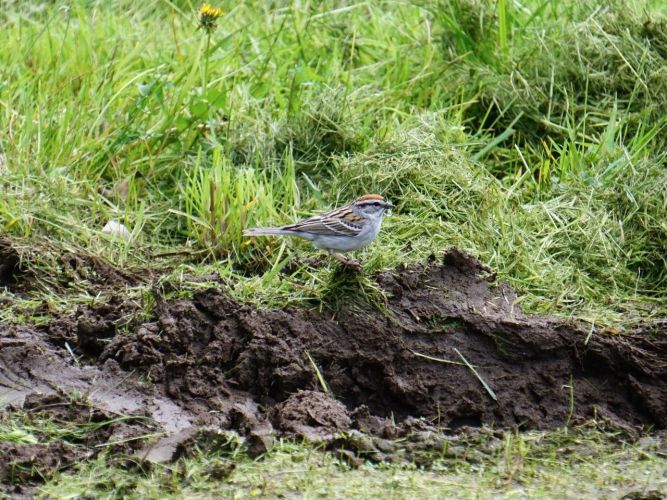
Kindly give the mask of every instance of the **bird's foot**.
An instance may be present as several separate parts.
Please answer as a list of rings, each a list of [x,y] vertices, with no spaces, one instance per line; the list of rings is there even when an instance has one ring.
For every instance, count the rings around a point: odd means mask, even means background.
[[[341,262],[345,267],[358,270],[362,268],[361,262],[357,260],[348,258],[343,255],[339,253],[334,253],[333,256]]]
[[[362,268],[362,264],[359,260],[353,259],[348,259],[345,261],[343,261],[343,265],[352,269],[360,270]]]

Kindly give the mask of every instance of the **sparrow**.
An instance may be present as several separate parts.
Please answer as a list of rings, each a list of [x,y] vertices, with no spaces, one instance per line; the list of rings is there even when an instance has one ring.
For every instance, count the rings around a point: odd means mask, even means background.
[[[279,227],[264,227],[250,228],[243,231],[244,236],[294,236],[310,241],[315,247],[326,251],[347,266],[357,267],[361,265],[358,261],[345,257],[344,253],[355,251],[371,243],[378,235],[385,212],[394,206],[378,194],[368,194],[358,198],[350,204],[335,209],[329,212],[313,216],[290,225]]]

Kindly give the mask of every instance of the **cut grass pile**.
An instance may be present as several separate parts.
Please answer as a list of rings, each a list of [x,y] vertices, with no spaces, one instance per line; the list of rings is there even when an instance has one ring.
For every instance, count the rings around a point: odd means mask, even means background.
[[[616,1],[603,5],[595,1],[573,2],[542,2],[532,8],[526,8],[507,2],[479,2],[468,0],[439,2],[432,11],[435,21],[445,28],[443,43],[450,59],[460,58],[464,63],[454,64],[451,71],[456,85],[476,88],[476,102],[465,112],[477,127],[490,130],[499,135],[510,127],[517,131],[520,140],[540,151],[577,136],[589,141],[604,134],[610,122],[611,110],[617,107],[621,113],[615,119],[627,138],[655,124],[662,128],[656,135],[656,147],[664,146],[667,135],[663,127],[667,95],[665,60],[667,56],[667,36],[665,32],[665,20],[635,9],[636,3]]]

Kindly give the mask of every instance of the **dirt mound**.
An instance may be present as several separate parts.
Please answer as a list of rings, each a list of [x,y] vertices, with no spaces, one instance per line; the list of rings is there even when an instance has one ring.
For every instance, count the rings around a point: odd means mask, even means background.
[[[222,288],[203,291],[191,298],[165,302],[159,295],[153,321],[139,322],[138,305],[125,302],[122,297],[53,321],[46,329],[0,325],[0,400],[33,411],[49,411],[49,417],[103,423],[128,414],[152,419],[155,428],[124,421],[105,428],[95,435],[96,442],[124,442],[160,429],[171,434],[137,455],[159,461],[175,459],[197,439],[193,437],[230,428],[245,436],[252,456],[265,452],[274,433],[328,442],[331,449],[345,448],[361,456],[386,458],[394,452],[386,440],[399,437],[416,450],[443,442],[442,436],[434,441],[434,431],[462,432],[471,427],[546,429],[581,423],[593,419],[632,433],[644,428],[667,428],[667,323],[658,323],[624,336],[584,331],[557,319],[524,315],[515,304],[515,295],[474,258],[451,249],[442,261],[404,267],[374,276],[387,298],[381,310],[364,302],[361,290],[336,301],[336,310],[258,309],[234,301]],[[58,413],[62,395],[74,392],[86,395],[87,404],[63,416]],[[354,273],[338,276],[348,291],[361,286]]]
[[[632,426],[667,426],[667,338],[656,335],[611,336],[593,334],[586,344],[586,334],[575,327],[554,319],[526,316],[514,305],[515,296],[504,284],[496,284],[479,262],[459,251],[449,251],[443,262],[412,266],[376,276],[379,284],[389,295],[386,313],[352,300],[336,311],[317,312],[298,309],[259,310],[237,303],[221,290],[213,289],[198,294],[193,298],[160,305],[156,321],[142,325],[135,335],[116,335],[100,358],[115,360],[124,368],[144,370],[182,405],[224,399],[240,390],[268,408],[281,405],[299,391],[318,391],[320,386],[311,358],[331,390],[332,396],[351,412],[364,405],[371,416],[402,421],[409,417],[424,417],[435,425],[451,429],[486,424],[499,427],[552,428],[597,417]],[[313,422],[327,422],[330,407],[304,403]]]
[[[108,302],[102,303],[93,308],[87,307],[79,307],[74,314],[55,318],[48,326],[48,340],[61,348],[68,344],[75,348],[76,352],[94,360],[101,354],[105,347],[120,329],[135,329],[139,324],[136,319],[141,308],[140,304],[128,299],[123,294],[118,294],[111,297]]]

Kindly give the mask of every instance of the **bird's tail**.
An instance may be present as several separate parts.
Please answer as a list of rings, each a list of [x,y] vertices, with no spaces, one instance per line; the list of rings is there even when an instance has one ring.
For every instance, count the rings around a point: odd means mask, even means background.
[[[244,236],[267,236],[288,235],[292,233],[290,231],[280,228],[260,227],[255,228],[249,228],[244,230],[243,233]]]

